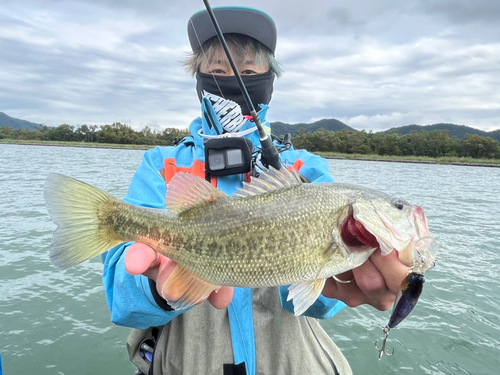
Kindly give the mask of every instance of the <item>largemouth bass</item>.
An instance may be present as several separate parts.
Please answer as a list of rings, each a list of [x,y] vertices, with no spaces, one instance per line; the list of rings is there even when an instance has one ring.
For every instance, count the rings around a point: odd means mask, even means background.
[[[67,176],[52,174],[47,178],[44,193],[49,215],[57,225],[53,238],[50,259],[57,268],[64,269],[79,264],[123,242],[134,241],[145,243],[156,251],[177,262],[177,266],[165,284],[162,290],[175,290],[180,297],[175,301],[167,301],[175,309],[188,307],[205,298],[220,286],[249,287],[265,287],[289,285],[289,299],[293,300],[295,315],[301,315],[319,296],[327,278],[361,266],[378,247],[385,255],[396,249],[406,264],[412,265],[414,244],[429,234],[422,208],[375,190],[352,185],[332,183],[303,184],[296,172],[284,169],[279,171],[273,170],[245,185],[233,196],[228,196],[203,179],[184,173],[177,174],[168,185],[165,201],[166,210],[134,206],[91,186]]]

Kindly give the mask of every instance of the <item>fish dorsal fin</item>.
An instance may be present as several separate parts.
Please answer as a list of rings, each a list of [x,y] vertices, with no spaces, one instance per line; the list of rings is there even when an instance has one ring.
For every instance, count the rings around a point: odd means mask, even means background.
[[[269,171],[260,174],[259,178],[252,178],[251,183],[244,183],[242,188],[241,188],[233,195],[236,197],[240,197],[240,198],[253,196],[272,191],[280,190],[302,185],[302,182],[298,173],[294,170],[289,170],[283,167],[282,169],[278,170],[274,168],[270,167]]]
[[[191,174],[181,172],[176,174],[168,185],[165,200],[165,205],[166,209],[179,214],[194,207],[210,204],[222,198],[227,197],[225,193],[211,185],[209,182]]]

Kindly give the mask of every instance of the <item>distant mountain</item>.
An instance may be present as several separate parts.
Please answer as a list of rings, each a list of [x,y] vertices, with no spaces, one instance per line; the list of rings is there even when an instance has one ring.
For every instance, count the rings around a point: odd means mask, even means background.
[[[299,129],[304,129],[304,133],[313,132],[322,128],[329,131],[337,131],[346,130],[355,132],[356,130],[352,128],[338,120],[334,119],[324,119],[311,123],[304,123],[290,124],[279,122],[275,122],[271,123],[272,134],[279,136],[282,136],[288,133],[290,133],[293,137]]]
[[[23,120],[11,117],[6,114],[2,112],[0,112],[0,127],[10,127],[14,129],[14,130],[19,129],[24,129],[35,130],[37,126],[39,126],[42,124],[38,124]]]
[[[444,123],[439,123],[437,124],[421,126],[423,125],[410,125],[388,129],[385,133],[396,133],[402,135],[410,134],[413,131],[419,132],[423,131],[427,131],[429,132],[437,130],[444,130],[448,131],[449,137],[456,137],[462,140],[466,134],[478,135],[482,137],[490,137],[496,140],[500,143],[500,130],[493,131],[491,132],[487,132],[467,126]]]
[[[384,133],[396,133],[402,135],[410,134],[413,131],[420,132],[422,131],[447,130],[449,137],[456,137],[462,140],[466,134],[473,134],[485,137],[491,137],[500,143],[500,130],[490,132],[486,132],[478,129],[462,125],[458,125],[446,123],[440,123],[431,125],[408,125],[389,129]],[[305,133],[314,132],[322,128],[328,131],[338,131],[345,130],[357,132],[357,130],[336,119],[331,118],[329,119],[324,119],[311,123],[303,123],[291,124],[280,122],[272,122],[271,125],[273,134],[281,137],[289,132],[293,137],[298,130],[303,129]],[[11,127],[14,129],[25,129],[34,130],[42,124],[39,124],[11,117],[0,111],[0,127]]]
[[[494,131],[486,133],[489,134],[488,136],[496,140],[500,143],[500,130],[496,130]]]

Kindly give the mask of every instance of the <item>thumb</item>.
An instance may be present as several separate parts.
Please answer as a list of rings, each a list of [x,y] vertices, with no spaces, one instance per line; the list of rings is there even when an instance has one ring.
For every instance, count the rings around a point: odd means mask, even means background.
[[[134,275],[143,274],[151,279],[155,280],[158,272],[158,267],[160,263],[159,254],[150,247],[142,243],[135,243],[130,246],[125,255],[125,269],[129,274]]]

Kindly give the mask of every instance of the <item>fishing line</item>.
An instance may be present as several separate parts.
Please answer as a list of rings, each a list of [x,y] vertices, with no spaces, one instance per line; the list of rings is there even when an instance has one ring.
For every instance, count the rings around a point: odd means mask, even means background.
[[[210,68],[211,65],[207,55],[200,40],[194,24],[192,20],[193,19],[190,19],[190,23],[193,28],[194,33],[199,45],[200,45],[203,57],[209,68]],[[221,96],[225,99],[225,97],[220,87],[216,78],[216,75],[212,72],[214,71],[209,71],[212,76]]]
[[[207,11],[220,42],[225,52],[241,91],[248,108],[259,133],[261,148],[261,161],[266,167],[271,166],[278,170],[282,169],[282,164],[277,150],[270,136],[265,132],[244,84],[224,37],[213,11],[208,0],[203,0]]]

